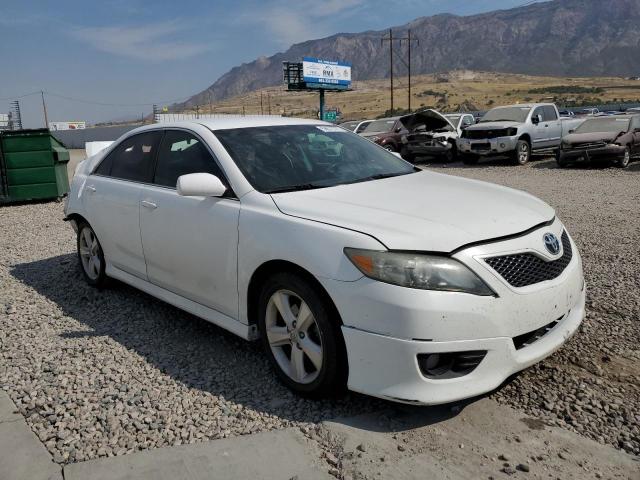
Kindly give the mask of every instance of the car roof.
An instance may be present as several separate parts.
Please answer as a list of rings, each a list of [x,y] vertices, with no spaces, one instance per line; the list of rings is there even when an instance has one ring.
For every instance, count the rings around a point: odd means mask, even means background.
[[[205,119],[171,122],[161,123],[157,123],[140,127],[127,133],[136,133],[148,130],[167,128],[185,128],[203,126],[213,131],[217,130],[258,127],[293,125],[320,125],[333,126],[335,124],[312,119],[271,116],[243,116],[230,115],[213,119]]]

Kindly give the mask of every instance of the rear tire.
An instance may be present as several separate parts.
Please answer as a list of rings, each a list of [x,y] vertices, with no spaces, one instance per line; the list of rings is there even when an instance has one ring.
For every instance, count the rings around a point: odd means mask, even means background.
[[[528,141],[524,140],[518,140],[515,151],[512,155],[512,160],[515,165],[524,165],[530,161],[531,155],[531,147]]]
[[[396,150],[393,145],[388,144],[383,146],[383,148],[384,148],[388,151],[393,153],[397,151]]]
[[[79,222],[78,226],[77,243],[77,248],[79,263],[86,281],[90,285],[96,287],[103,287],[106,283],[108,279],[105,272],[106,265],[103,251],[95,233],[90,225],[85,222]]]
[[[624,155],[617,160],[615,165],[619,168],[625,168],[629,165],[630,161],[630,150],[629,145],[625,147]]]
[[[264,284],[259,299],[259,310],[258,325],[264,349],[281,382],[296,393],[311,398],[319,398],[338,395],[345,392],[348,372],[348,364],[345,345],[335,307],[319,293],[317,288],[302,276],[294,273],[283,272],[271,276]]]

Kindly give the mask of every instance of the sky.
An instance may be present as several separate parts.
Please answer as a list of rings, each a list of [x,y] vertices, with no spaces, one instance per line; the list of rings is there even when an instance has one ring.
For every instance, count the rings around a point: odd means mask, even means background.
[[[339,33],[382,29],[406,23],[418,17],[442,13],[465,15],[518,6],[528,2],[524,0],[214,0],[207,1],[123,0],[82,1],[70,0],[23,0],[15,3],[4,0],[0,4],[0,113],[9,112],[11,100],[20,100],[24,127],[36,128],[44,125],[40,91],[44,89],[49,121],[85,121],[89,123],[149,115],[153,103],[163,105],[183,100],[207,87],[234,66],[285,50],[293,43]]]

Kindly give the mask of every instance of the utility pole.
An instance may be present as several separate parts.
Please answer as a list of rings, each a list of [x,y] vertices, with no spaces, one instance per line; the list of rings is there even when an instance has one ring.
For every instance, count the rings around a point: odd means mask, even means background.
[[[383,45],[385,41],[389,41],[390,51],[390,106],[392,113],[394,109],[394,98],[393,75],[393,34],[392,29],[389,29],[389,34],[388,38],[384,37],[381,40],[381,45]]]
[[[270,96],[271,98],[270,92],[267,92],[268,110],[268,115],[271,115],[271,101]]]
[[[408,109],[411,110],[411,52],[412,42],[415,41],[419,43],[419,40],[411,37],[411,30],[409,29],[406,37],[398,37],[394,38],[392,30],[390,28],[388,37],[384,36],[381,40],[382,45],[385,41],[389,41],[390,51],[390,88],[391,94],[390,96],[391,110],[394,111],[394,96],[393,92],[394,88],[393,57],[393,41],[399,41],[401,46],[403,41],[408,41],[408,60],[406,63],[400,56],[400,60],[407,66],[408,74]]]
[[[44,95],[44,92],[41,90],[42,103],[43,107],[44,118],[45,128],[48,128],[48,123],[49,125],[47,111]]]
[[[263,93],[264,92],[260,91],[260,109],[261,115],[264,115],[263,106]]]

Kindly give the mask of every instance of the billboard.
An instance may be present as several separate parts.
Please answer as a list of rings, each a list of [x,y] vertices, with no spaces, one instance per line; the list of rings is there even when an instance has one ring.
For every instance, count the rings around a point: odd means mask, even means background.
[[[49,130],[54,131],[68,130],[85,129],[86,127],[86,123],[82,121],[71,121],[69,122],[49,122]]]
[[[307,83],[313,83],[339,85],[348,87],[351,83],[351,64],[344,62],[330,61],[309,57],[303,57],[303,80]]]

